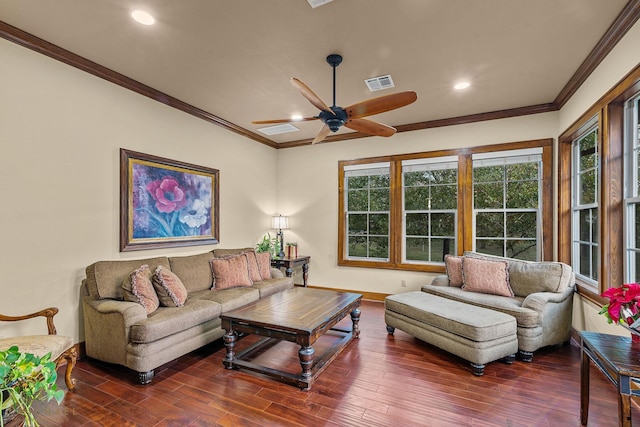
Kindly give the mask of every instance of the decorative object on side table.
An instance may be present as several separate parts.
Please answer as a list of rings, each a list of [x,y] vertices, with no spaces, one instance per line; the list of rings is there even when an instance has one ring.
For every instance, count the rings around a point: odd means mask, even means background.
[[[20,353],[17,346],[13,346],[6,350],[0,351],[0,406],[2,410],[2,417],[0,424],[4,425],[5,417],[9,415],[12,410],[24,417],[24,426],[39,426],[32,411],[32,403],[37,400],[47,402],[54,398],[59,405],[64,396],[63,390],[57,390],[56,382],[57,376],[55,362],[51,361],[51,352],[42,357],[29,353]]]
[[[289,258],[297,258],[298,256],[298,244],[295,242],[287,242],[286,244],[287,250],[286,257]]]
[[[272,217],[272,228],[278,230],[276,237],[279,241],[279,251],[277,254],[278,257],[283,258],[285,255],[284,250],[284,246],[283,229],[289,229],[288,222],[288,217],[280,215],[276,215]]]
[[[610,288],[601,295],[609,299],[609,303],[603,306],[599,314],[605,315],[609,323],[613,323],[621,325],[630,331],[633,343],[640,343],[640,284],[635,283],[633,284],[625,284],[617,288]]]

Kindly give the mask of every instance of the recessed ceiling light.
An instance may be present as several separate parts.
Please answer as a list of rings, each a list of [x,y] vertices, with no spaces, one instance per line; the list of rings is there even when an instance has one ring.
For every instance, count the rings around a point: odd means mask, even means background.
[[[145,11],[140,10],[136,10],[131,13],[132,18],[139,23],[145,25],[152,25],[155,23],[155,19],[152,15]]]
[[[466,81],[462,81],[462,82],[457,83],[454,85],[454,89],[459,90],[465,89],[469,87],[470,87],[470,83]]]
[[[291,120],[295,121],[299,121],[303,119],[303,116],[299,114],[295,114],[291,116]]]

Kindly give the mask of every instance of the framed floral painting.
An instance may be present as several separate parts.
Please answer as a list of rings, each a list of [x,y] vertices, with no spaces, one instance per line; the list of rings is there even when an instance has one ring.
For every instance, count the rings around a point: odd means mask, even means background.
[[[213,244],[218,243],[219,229],[219,170],[213,169],[123,149],[120,149],[120,207],[121,211],[120,224],[120,251],[126,251],[183,246]]]

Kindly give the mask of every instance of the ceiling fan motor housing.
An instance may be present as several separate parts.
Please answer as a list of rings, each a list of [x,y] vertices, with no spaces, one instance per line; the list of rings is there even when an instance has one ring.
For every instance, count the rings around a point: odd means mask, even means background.
[[[338,131],[341,126],[346,122],[347,118],[347,114],[345,110],[339,107],[331,107],[333,112],[325,111],[324,110],[320,112],[319,117],[329,128],[333,132]]]

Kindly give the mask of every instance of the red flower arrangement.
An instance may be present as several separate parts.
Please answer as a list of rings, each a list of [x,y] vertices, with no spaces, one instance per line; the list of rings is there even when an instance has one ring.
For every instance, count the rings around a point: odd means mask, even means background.
[[[625,284],[618,288],[610,288],[601,295],[609,299],[609,303],[603,306],[599,314],[604,314],[607,318],[609,323],[625,325],[635,328],[638,325],[634,325],[640,316],[640,284],[635,283],[633,284]]]

